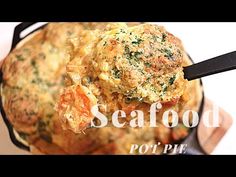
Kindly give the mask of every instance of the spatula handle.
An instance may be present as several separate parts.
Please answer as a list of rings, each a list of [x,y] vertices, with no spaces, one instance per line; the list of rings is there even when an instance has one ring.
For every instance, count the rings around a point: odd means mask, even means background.
[[[234,51],[235,52],[228,53],[211,59],[185,67],[184,68],[184,73],[185,79],[189,80],[193,80],[199,78],[223,72],[231,70],[236,69],[236,52]]]

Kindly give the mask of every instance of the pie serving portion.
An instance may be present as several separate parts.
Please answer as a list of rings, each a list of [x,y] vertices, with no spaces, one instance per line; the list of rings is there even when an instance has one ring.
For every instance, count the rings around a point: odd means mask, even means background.
[[[135,129],[127,127],[121,129],[112,127],[86,129],[89,125],[90,120],[94,119],[89,110],[95,103],[106,105],[106,110],[101,107],[100,111],[109,116],[115,111],[121,109],[128,113],[135,109],[140,109],[147,115],[151,103],[158,101],[163,102],[163,109],[157,115],[170,108],[177,111],[181,117],[184,111],[189,109],[198,111],[201,102],[202,92],[199,80],[187,82],[183,78],[182,67],[192,64],[185,52],[179,39],[170,34],[162,27],[156,25],[128,23],[49,23],[46,27],[35,32],[19,43],[4,61],[2,68],[3,76],[3,81],[1,85],[1,98],[7,117],[21,138],[30,146],[33,153],[54,154],[128,154],[132,143],[141,144],[152,144],[158,141],[165,143],[171,143],[182,139],[188,135],[189,131],[180,121],[179,126],[173,129],[166,128],[159,122],[159,128],[144,127]],[[79,133],[82,129],[85,133]]]
[[[188,81],[184,79],[183,69],[184,61],[184,50],[180,40],[169,33],[162,27],[150,24],[142,24],[131,27],[129,27],[124,23],[109,24],[104,30],[85,31],[82,35],[78,33],[78,38],[71,38],[70,62],[67,65],[66,70],[70,81],[69,86],[65,89],[60,98],[57,108],[65,128],[70,129],[76,133],[78,133],[86,128],[94,117],[90,111],[92,107],[97,104],[103,104],[108,110],[102,112],[109,117],[115,111],[120,109],[125,111],[127,114],[140,107],[146,114],[151,104],[157,102],[161,102],[162,104],[175,105],[183,94]]]

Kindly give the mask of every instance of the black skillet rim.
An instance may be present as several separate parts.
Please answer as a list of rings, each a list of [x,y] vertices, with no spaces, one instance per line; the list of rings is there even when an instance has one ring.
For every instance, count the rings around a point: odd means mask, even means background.
[[[17,139],[15,135],[13,126],[12,125],[9,121],[3,108],[1,94],[0,92],[0,104],[1,114],[3,118],[4,122],[7,127],[9,134],[11,140],[14,145],[21,149],[28,151],[30,151],[30,147],[24,144]],[[36,23],[37,22],[23,22],[18,25],[15,28],[12,41],[11,49],[9,53],[13,50],[20,41],[27,37],[31,34],[40,29],[41,29],[47,25],[48,24],[45,24],[28,33],[27,35],[22,38],[20,38],[20,34],[22,31]],[[198,125],[197,127],[191,128],[189,134],[183,139],[175,143],[180,143],[186,140],[191,136],[193,135],[198,144],[199,144],[199,141],[197,135],[197,131]],[[200,78],[200,82],[202,91],[202,98],[198,112],[200,119],[203,111],[205,97],[204,94],[202,81]],[[2,68],[0,68],[0,86],[2,85],[3,81],[3,77]],[[194,63],[191,57],[188,54],[189,59]],[[199,146],[201,151],[204,152],[200,145]],[[192,131],[195,129],[196,129],[196,131]],[[194,132],[195,134],[194,136],[193,134]],[[1,87],[0,89],[1,91]]]

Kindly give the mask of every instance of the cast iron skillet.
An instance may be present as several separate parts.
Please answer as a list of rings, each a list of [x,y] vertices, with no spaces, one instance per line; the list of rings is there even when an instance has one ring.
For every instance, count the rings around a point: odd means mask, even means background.
[[[34,32],[42,28],[48,24],[45,24],[30,32],[25,36],[22,39],[20,36],[21,32],[37,23],[33,22],[23,22],[16,26],[14,30],[13,38],[10,52],[14,49],[19,42]],[[19,141],[16,137],[13,126],[11,124],[8,119],[6,114],[3,108],[2,101],[2,97],[0,100],[0,104],[1,114],[9,132],[10,138],[13,144],[20,148],[24,150],[30,151],[30,150],[29,146],[26,145]],[[193,131],[198,128],[196,126],[195,128],[191,128],[189,133],[187,137],[184,139],[175,143],[180,143],[184,141],[188,141],[188,138],[192,137],[191,139],[197,143],[197,149],[200,153],[204,153],[198,142],[199,142],[198,139],[196,131]],[[200,106],[198,112],[200,118],[201,116],[203,111],[204,103],[204,93],[202,93],[202,98]],[[0,69],[0,86],[3,82],[3,76],[2,69]],[[200,79],[200,83],[202,87],[202,82]],[[189,55],[190,60],[192,60],[190,56]]]

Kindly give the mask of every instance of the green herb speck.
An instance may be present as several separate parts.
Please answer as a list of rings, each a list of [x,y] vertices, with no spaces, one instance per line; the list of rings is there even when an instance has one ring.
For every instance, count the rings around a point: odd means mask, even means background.
[[[168,58],[170,60],[174,60],[173,55],[174,54],[170,51],[172,50],[166,49],[162,50],[160,50],[166,54],[164,56]]]
[[[162,42],[165,42],[166,40],[167,35],[164,33],[162,35]]]
[[[35,60],[31,60],[31,64],[35,69],[36,65],[36,61]]]
[[[159,41],[160,43],[160,37],[155,35],[153,35],[152,38],[154,41],[154,42],[158,42]]]
[[[134,52],[134,56],[136,60],[140,58],[143,53],[141,52]]]
[[[171,86],[174,82],[176,78],[176,75],[175,75],[169,79],[169,83]]]
[[[114,78],[119,79],[121,76],[121,71],[116,68],[114,68],[112,69]]]
[[[138,38],[134,41],[132,41],[132,44],[137,45],[139,45],[143,40],[139,38]]]
[[[24,61],[26,59],[21,55],[16,55],[17,60],[20,61]]]
[[[151,67],[153,65],[149,62],[145,62],[144,65],[147,67]]]
[[[166,84],[163,84],[162,86],[162,90],[164,94],[166,93],[167,89],[168,88]]]
[[[127,32],[123,29],[120,29],[121,34],[122,33],[126,33]]]

